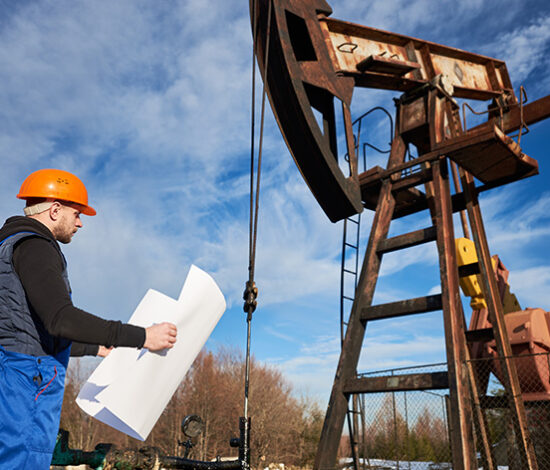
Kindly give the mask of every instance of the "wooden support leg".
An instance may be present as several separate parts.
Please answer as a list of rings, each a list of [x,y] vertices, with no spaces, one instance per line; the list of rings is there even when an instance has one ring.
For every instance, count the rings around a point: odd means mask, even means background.
[[[494,273],[478,200],[473,178],[470,174],[461,169],[461,178],[466,201],[466,206],[479,262],[483,293],[487,304],[489,319],[493,327],[494,335],[504,380],[503,384],[506,390],[518,449],[518,454],[522,467],[526,470],[537,470],[538,468],[533,445],[528,432],[525,411],[515,365],[511,358],[512,353],[504,320],[502,305],[496,280]]]
[[[469,377],[465,362],[467,355],[467,350],[464,327],[464,316],[460,297],[458,271],[455,248],[451,200],[447,169],[441,165],[446,163],[440,160],[433,163],[434,211],[433,217],[437,231],[437,242],[440,265],[440,273],[442,289],[442,300],[449,379],[450,409],[451,446],[453,457],[453,470],[468,470],[477,469],[473,434],[472,429],[472,415],[471,402],[469,398]]]
[[[360,319],[361,308],[371,305],[379,273],[382,256],[377,250],[380,241],[386,239],[395,206],[395,200],[392,194],[390,181],[386,180],[382,186],[374,218],[360,277],[357,288],[357,294],[352,307],[344,341],[324,423],[314,466],[314,470],[334,470],[336,463],[337,454],[345,418],[348,408],[348,397],[343,391],[343,385],[347,379],[355,377],[357,366],[364,337],[366,326]],[[403,161],[405,154],[405,145],[402,138],[398,136],[393,140],[389,166],[397,165]]]

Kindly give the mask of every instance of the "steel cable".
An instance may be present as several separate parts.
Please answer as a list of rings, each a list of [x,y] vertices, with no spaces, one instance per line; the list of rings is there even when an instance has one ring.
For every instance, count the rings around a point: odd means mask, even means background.
[[[243,460],[247,466],[249,462],[249,451],[248,442],[249,428],[248,407],[250,372],[251,319],[257,304],[256,300],[258,291],[254,282],[258,224],[261,172],[266,89],[265,84],[269,55],[270,34],[272,2],[268,0],[269,6],[268,10],[265,55],[263,67],[264,84],[262,91],[262,100],[260,122],[260,132],[258,146],[258,158],[256,174],[256,185],[254,189],[255,155],[255,92],[256,83],[255,59],[257,55],[258,27],[259,16],[257,6],[258,0],[253,0],[252,5],[253,31],[252,75],[251,136],[250,173],[250,206],[249,229],[249,261],[248,268],[249,276],[243,296],[245,301],[243,309],[247,314],[247,338],[245,366],[244,413],[244,451]]]

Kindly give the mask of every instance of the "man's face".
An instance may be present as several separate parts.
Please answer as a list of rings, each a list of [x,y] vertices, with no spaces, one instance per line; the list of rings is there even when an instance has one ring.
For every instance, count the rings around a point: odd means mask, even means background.
[[[66,244],[70,243],[73,236],[79,228],[83,226],[80,217],[80,210],[75,207],[62,204],[61,207],[61,215],[57,222],[57,224],[53,233],[57,241]]]

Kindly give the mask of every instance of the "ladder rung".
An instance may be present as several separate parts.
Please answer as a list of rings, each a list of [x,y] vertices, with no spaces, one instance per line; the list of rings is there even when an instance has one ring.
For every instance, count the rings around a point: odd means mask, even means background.
[[[469,330],[465,332],[466,340],[470,342],[490,341],[494,339],[494,333],[492,328],[486,328],[482,329],[474,330]]]
[[[432,174],[431,169],[426,169],[414,173],[410,175],[403,177],[396,181],[392,185],[392,191],[400,191],[414,187],[432,180]]]
[[[480,407],[483,409],[487,409],[508,408],[508,400],[506,396],[480,396],[479,399]]]
[[[449,388],[448,377],[447,372],[434,372],[432,373],[426,373],[408,374],[391,376],[363,377],[349,379],[345,381],[343,388],[343,392],[347,394],[370,393],[389,391],[400,391],[445,389]]]
[[[350,274],[355,275],[358,273],[356,271],[352,271],[345,268],[343,268],[343,271]]]
[[[362,309],[361,314],[361,320],[366,321],[390,318],[405,315],[429,312],[443,309],[442,308],[442,303],[441,294],[422,297],[367,307]]]
[[[377,253],[386,253],[430,242],[436,240],[436,228],[433,226],[405,234],[382,240],[378,246]]]
[[[479,274],[480,272],[479,264],[476,262],[477,263],[466,264],[468,265],[459,266],[458,270],[459,272],[459,277],[466,277],[472,275]]]
[[[359,221],[354,219],[349,218],[345,219],[350,222],[354,223],[358,225],[359,223]]]
[[[426,197],[416,197],[414,201],[404,207],[400,207],[399,200],[399,195],[405,193],[396,193],[396,207],[395,212],[392,218],[395,219],[424,210],[428,208],[428,201]],[[457,194],[453,194],[451,198],[452,202],[452,211],[455,213],[466,209],[466,204],[463,192]],[[480,193],[492,188],[493,186],[486,184],[476,188],[476,192]],[[415,188],[411,188],[410,191]]]
[[[346,299],[347,300],[354,301],[355,299],[355,298],[343,295],[342,298]]]
[[[357,249],[359,248],[355,245],[351,244],[347,242],[343,243],[346,244],[344,245],[352,248]]]
[[[394,174],[395,169],[389,170],[383,170],[380,166],[375,166],[359,175],[359,182],[364,206],[372,210],[376,209],[383,180],[382,175],[386,178]],[[396,205],[393,218],[400,217],[404,215],[410,214],[427,207],[427,199],[425,193],[412,186],[406,190],[398,191],[394,194]],[[424,207],[418,209],[415,207],[420,204]],[[408,161],[407,165],[411,164]]]

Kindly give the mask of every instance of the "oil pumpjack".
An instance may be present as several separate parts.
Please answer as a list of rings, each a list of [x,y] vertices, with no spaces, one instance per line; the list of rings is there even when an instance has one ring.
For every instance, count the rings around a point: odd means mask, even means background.
[[[479,193],[538,174],[538,162],[523,153],[519,144],[526,127],[550,116],[550,95],[525,105],[523,88],[517,99],[504,61],[429,42],[331,18],[332,10],[325,0],[250,0],[257,60],[276,120],[299,170],[322,209],[332,222],[342,221],[368,208],[375,213],[347,326],[316,458],[315,470],[335,470],[337,454],[352,395],[389,391],[449,389],[449,431],[453,470],[497,469],[482,405],[487,398],[488,379],[469,360],[489,354],[499,360],[493,371],[504,387],[520,469],[550,468],[538,463],[527,423],[522,385],[516,367],[518,335],[508,334],[507,327],[536,324],[545,329],[538,344],[550,352],[550,315],[540,309],[521,311],[506,287],[507,270],[490,254],[478,199]],[[368,322],[442,310],[447,362],[447,372],[369,378],[357,376],[357,366]],[[372,305],[383,254],[435,241],[439,260],[441,293],[384,304]],[[376,165],[360,173],[350,108],[354,87],[382,89],[403,93],[396,101],[396,125],[386,169]],[[433,224],[423,229],[387,238],[392,220],[428,210]],[[462,123],[458,99],[489,101],[487,121],[469,129]],[[343,119],[349,174],[344,174],[338,161],[336,110],[340,106]],[[452,216],[461,211],[465,233],[468,219],[472,240],[456,240]],[[538,399],[550,400],[549,367],[539,370],[540,383]],[[466,329],[460,285],[475,305],[470,329]],[[418,157],[406,159],[408,146],[416,146]],[[517,141],[507,135],[517,131]],[[454,193],[450,185],[451,173],[454,180]],[[523,342],[534,343],[532,336]]]

